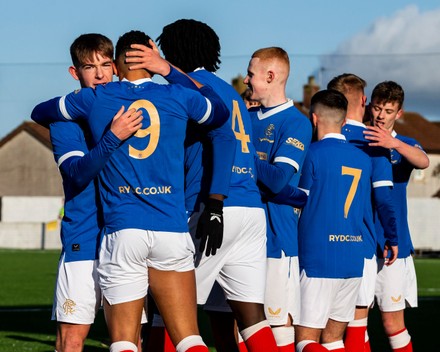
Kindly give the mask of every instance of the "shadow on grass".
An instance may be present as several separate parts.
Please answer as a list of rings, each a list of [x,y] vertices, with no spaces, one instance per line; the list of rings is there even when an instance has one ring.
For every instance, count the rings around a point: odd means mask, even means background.
[[[51,306],[39,306],[25,307],[21,306],[19,307],[0,307],[0,332],[6,332],[3,337],[13,340],[16,344],[33,342],[44,344],[50,346],[46,351],[53,352],[54,348],[54,343],[56,335],[56,322],[51,320]],[[104,317],[102,310],[100,310],[97,315],[95,322],[92,326],[85,344],[85,351],[90,352],[102,352],[108,350],[108,335]],[[44,340],[44,336],[40,337],[33,335],[44,335],[48,338]]]

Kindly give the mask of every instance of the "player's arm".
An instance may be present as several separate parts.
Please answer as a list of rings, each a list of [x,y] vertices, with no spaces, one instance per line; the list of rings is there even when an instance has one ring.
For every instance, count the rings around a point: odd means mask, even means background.
[[[261,194],[264,201],[269,201],[276,204],[287,205],[297,208],[302,208],[306,204],[308,197],[307,193],[303,190],[297,187],[287,184],[278,194],[274,194],[267,189],[265,189],[264,185],[260,185],[259,189]]]
[[[384,230],[385,244],[383,251],[383,258],[387,258],[387,264],[390,265],[397,259],[398,251],[398,240],[396,224],[395,206],[394,205],[391,194],[391,189],[389,186],[375,187],[373,186],[374,203],[379,220]]]
[[[380,146],[389,149],[394,149],[407,159],[409,163],[413,165],[416,169],[426,169],[429,165],[429,159],[425,152],[419,147],[408,144],[393,136],[391,132],[379,126],[367,126],[367,130],[364,133],[367,140],[371,141],[368,145],[375,146]]]
[[[112,154],[121,144],[141,127],[142,116],[140,110],[131,109],[125,112],[123,106],[115,116],[109,129],[95,147],[86,153],[73,149],[58,158],[58,165],[61,171],[76,187],[81,189],[89,184],[101,171]],[[51,125],[51,138],[55,155],[57,149],[68,147],[66,139],[66,135],[59,135],[56,131],[62,129],[65,122],[59,122]]]
[[[65,119],[60,113],[59,108],[59,103],[60,97],[57,97],[41,103],[35,106],[31,114],[31,119],[37,123],[48,128],[51,123],[59,121],[65,121]]]
[[[270,163],[266,161],[260,160],[258,156],[254,154],[254,159],[257,177],[257,184],[265,191],[269,191],[273,194],[278,194],[288,183],[293,176],[297,171],[295,167],[292,163],[280,162]]]
[[[236,140],[230,125],[227,120],[227,122],[218,127],[207,131],[206,135],[212,146],[212,170],[210,190],[210,195],[217,194],[226,197],[228,196],[233,164],[234,162],[236,150]]]
[[[43,126],[48,127],[50,123],[61,121],[69,121],[79,119],[87,119],[89,114],[87,114],[95,99],[95,90],[91,88],[84,88],[71,93],[68,94],[68,95],[51,99],[35,106],[31,114],[31,119]]]

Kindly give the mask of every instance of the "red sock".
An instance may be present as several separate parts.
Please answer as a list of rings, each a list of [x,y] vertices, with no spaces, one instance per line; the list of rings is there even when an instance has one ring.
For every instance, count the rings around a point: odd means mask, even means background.
[[[389,341],[393,352],[413,352],[411,338],[406,328],[400,331],[399,331],[394,334],[389,336]]]
[[[147,351],[156,352],[174,352],[176,351],[174,346],[170,339],[169,335],[164,327],[152,327],[148,342],[148,346]]]
[[[366,331],[365,335],[365,339],[364,352],[371,352],[371,348],[368,334],[368,331]]]
[[[251,352],[278,352],[278,350],[274,336],[270,327],[266,321],[263,321],[241,331],[242,336],[248,351]]]
[[[346,352],[357,352],[362,351],[364,350],[365,340],[365,332],[367,327],[365,326],[348,326],[346,329],[344,344],[345,346]]]
[[[239,352],[248,352],[248,350],[247,349],[244,341],[240,341],[242,342],[239,342],[238,346],[239,348]]]

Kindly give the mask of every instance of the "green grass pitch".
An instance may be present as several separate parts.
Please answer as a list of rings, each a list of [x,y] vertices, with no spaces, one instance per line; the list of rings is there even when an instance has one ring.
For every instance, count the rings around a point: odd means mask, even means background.
[[[52,352],[55,338],[55,324],[50,321],[52,301],[59,251],[17,250],[0,250],[0,352]],[[436,329],[439,324],[440,302],[440,259],[415,259],[418,280],[419,302],[419,309],[408,309],[405,314],[408,329],[413,339],[414,351],[434,352],[439,350],[432,336],[436,336]],[[104,352],[108,350],[106,346],[107,338],[107,331],[101,310],[91,330],[85,348],[85,352]],[[373,351],[388,352],[390,350],[381,326],[380,315],[376,307],[371,312],[369,320],[369,334]],[[200,329],[208,343],[212,342],[207,321],[201,313]]]

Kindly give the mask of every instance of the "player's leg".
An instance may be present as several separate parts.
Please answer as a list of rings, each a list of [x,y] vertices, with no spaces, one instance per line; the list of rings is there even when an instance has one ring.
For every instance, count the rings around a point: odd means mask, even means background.
[[[206,302],[203,306],[203,310],[208,316],[210,323],[215,345],[217,352],[239,352],[238,340],[239,338],[238,330],[235,318],[224,294],[223,290],[219,284],[215,282],[213,287]],[[242,343],[244,345],[243,340]]]
[[[298,323],[300,316],[300,285],[298,257],[285,257],[284,254],[282,258],[267,258],[267,265],[266,286],[265,301],[265,314],[270,324],[279,350],[282,351],[294,351],[295,331],[293,325]]]
[[[67,261],[64,253],[59,263],[55,293],[52,319],[57,321],[56,348],[57,352],[71,352],[82,351],[84,343],[101,302],[101,292],[98,285],[96,268],[97,260]]]
[[[264,303],[266,271],[266,225],[264,209],[259,208],[237,207],[226,207],[224,211],[225,227],[225,233],[233,239],[228,249],[228,257],[221,269],[217,279],[223,290],[236,319],[240,332],[248,351],[277,351],[276,344],[271,330],[264,313]],[[203,285],[202,272],[197,267],[197,283]]]
[[[406,328],[404,320],[404,310],[407,305],[411,307],[417,307],[417,286],[415,270],[413,260],[411,256],[404,258],[398,258],[391,266],[385,266],[383,260],[379,260],[379,269],[376,288],[376,296],[379,308],[381,312],[383,325],[393,351],[406,352],[411,352],[412,348],[411,337]]]
[[[331,351],[338,352],[342,352],[346,351],[344,346],[343,339],[344,333],[347,326],[347,322],[341,322],[331,319],[329,319],[325,328],[322,332],[321,337],[321,342],[324,347]]]
[[[355,316],[355,307],[359,294],[362,278],[349,278],[347,279],[335,279],[335,286],[334,284],[335,293],[329,314],[329,318],[321,336],[321,344],[329,350],[341,352],[345,351],[343,339],[348,322],[352,321]],[[364,343],[360,347],[361,349],[356,351],[364,351]]]
[[[189,233],[156,232],[152,231],[154,245],[147,259],[147,264],[149,269],[150,287],[152,295],[164,322],[169,335],[178,352],[189,351],[209,351],[199,334],[197,322],[197,310],[194,265],[194,245]]]
[[[365,259],[362,279],[357,300],[354,320],[350,321],[346,329],[344,344],[347,352],[353,352],[364,351],[366,343],[368,317],[369,311],[369,307],[371,307],[374,301],[375,288],[377,273],[377,260],[375,255],[370,259]]]
[[[147,343],[145,345],[145,351],[152,352],[175,352],[175,348],[173,344],[165,327],[165,325],[152,296],[149,294],[150,302],[149,307],[153,312],[152,316],[152,320]]]
[[[105,298],[104,301],[104,306],[106,321],[111,341],[113,342],[124,341],[129,341],[135,346],[137,346],[140,333],[140,322],[145,299],[143,297],[133,301],[116,304],[109,304]]]
[[[328,350],[319,343],[321,333],[322,329],[307,327],[308,326],[295,325],[296,343],[296,352],[324,352]]]
[[[56,352],[79,352],[83,351],[84,342],[88,334],[90,329],[90,325],[76,324],[64,323],[58,322],[57,325],[56,348]]]
[[[197,346],[202,351],[209,351],[199,335],[197,320],[197,314],[196,295],[194,270],[182,272],[172,271],[162,271],[149,267],[150,287],[151,291],[166,327],[170,337],[178,352],[185,351]],[[185,347],[187,343],[192,345]]]
[[[100,263],[98,268],[99,280],[104,299],[104,311],[111,341],[110,352],[128,351],[138,351],[137,346],[139,342],[141,321],[148,289],[148,273],[145,263],[150,251],[153,241],[149,231],[134,229],[125,229],[104,236],[100,251]]]

